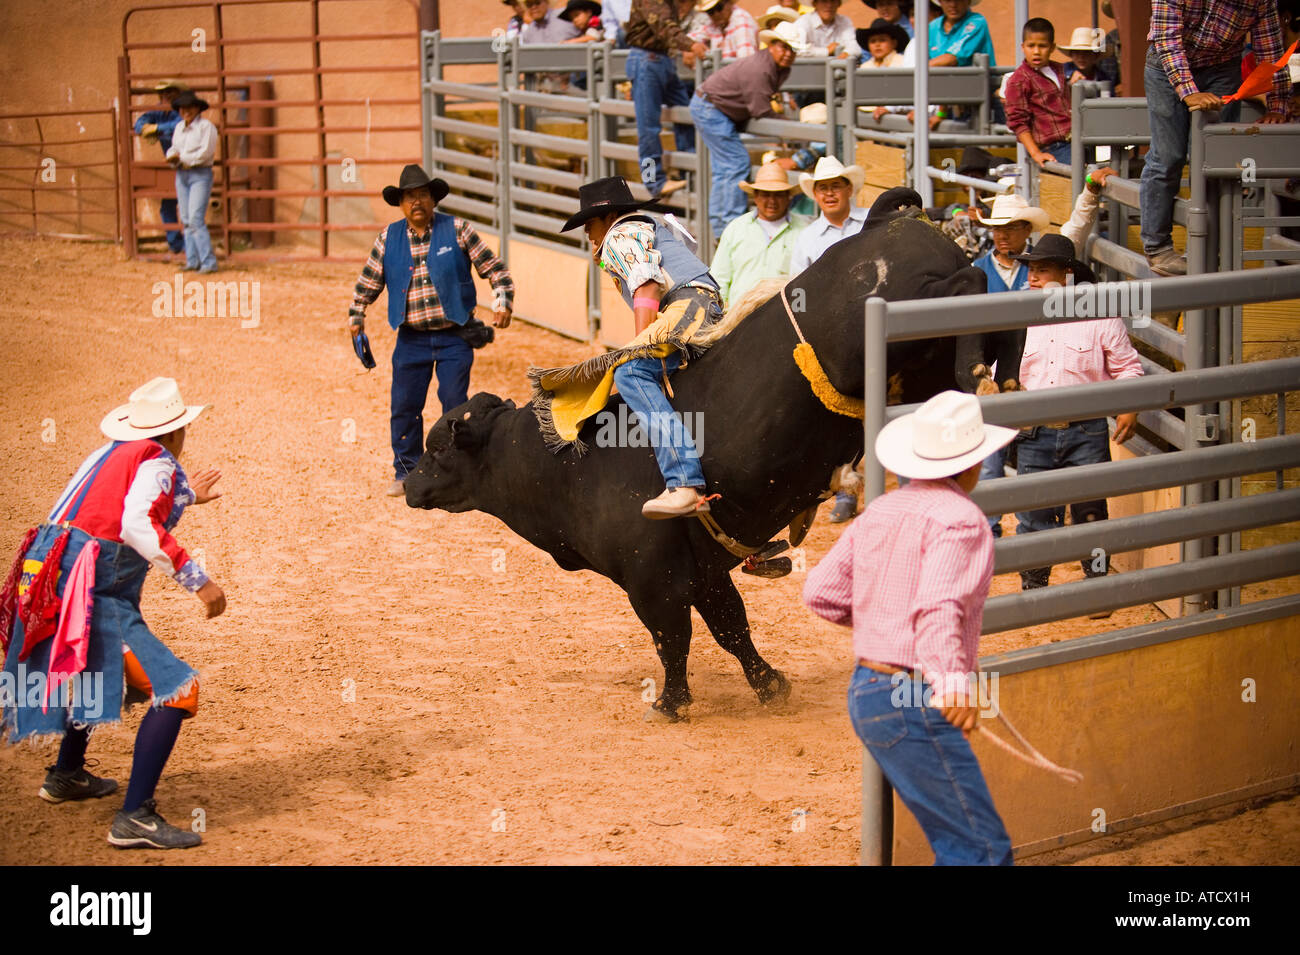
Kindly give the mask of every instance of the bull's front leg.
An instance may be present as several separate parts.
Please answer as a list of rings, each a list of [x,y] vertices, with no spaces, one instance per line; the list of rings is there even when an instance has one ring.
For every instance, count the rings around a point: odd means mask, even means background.
[[[687,680],[687,665],[691,636],[690,602],[687,597],[673,593],[671,588],[663,587],[663,580],[658,580],[644,593],[628,593],[633,609],[650,633],[664,670],[663,690],[644,716],[648,722],[676,722],[686,717],[685,710],[692,702]]]

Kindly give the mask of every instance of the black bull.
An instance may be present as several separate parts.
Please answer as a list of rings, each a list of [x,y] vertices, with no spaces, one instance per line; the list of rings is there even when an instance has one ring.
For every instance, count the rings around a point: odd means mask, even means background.
[[[533,411],[484,392],[442,417],[429,432],[424,456],[405,482],[408,506],[457,512],[477,510],[496,516],[567,570],[594,570],[620,585],[652,637],[666,675],[654,710],[672,720],[692,701],[686,676],[693,605],[721,647],[736,656],[761,703],[785,699],[791,688],[786,678],[763,659],[753,644],[743,602],[729,574],[741,560],[715,542],[695,519],[649,521],[640,514],[641,503],[663,490],[663,479],[648,447],[598,447],[581,457],[569,450],[556,456],[544,446]],[[703,427],[702,462],[716,520],[727,534],[754,548],[772,539],[826,490],[833,471],[864,449],[861,421],[825,410],[791,357],[797,338],[779,296],[761,306],[703,356],[673,377],[674,407]],[[863,319],[865,299],[874,293],[892,301],[985,292],[985,274],[969,265],[959,248],[926,221],[898,214],[869,218],[863,233],[833,245],[810,269],[788,283],[787,296],[807,305],[798,322],[835,388],[848,395],[863,396]],[[965,343],[959,377],[956,340],[950,338],[889,345],[889,375],[900,377],[903,402],[919,401],[955,384],[978,357],[979,343]],[[618,413],[616,398],[606,411]]]

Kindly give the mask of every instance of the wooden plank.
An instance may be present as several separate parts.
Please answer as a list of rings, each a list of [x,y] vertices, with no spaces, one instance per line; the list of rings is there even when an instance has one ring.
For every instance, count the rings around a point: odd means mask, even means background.
[[[1275,353],[1261,353],[1256,357],[1281,357],[1298,353],[1295,346],[1300,344],[1300,298],[1273,302],[1252,303],[1243,306],[1242,333],[1243,342],[1262,342],[1289,343],[1293,346],[1290,351],[1280,349]]]
[[[884,190],[901,185],[906,182],[906,159],[905,150],[901,147],[869,142],[859,142],[856,153],[856,162],[864,170],[866,183]]]
[[[1048,213],[1050,221],[1058,227],[1069,220],[1073,206],[1073,198],[1071,192],[1071,182],[1069,178],[1046,173],[1041,173],[1039,180],[1039,206]]]
[[[1177,488],[1166,488],[1147,492],[1108,499],[1108,512],[1111,518],[1117,518],[1177,509],[1181,506],[1181,490]],[[1180,557],[1180,547],[1177,543],[1136,551],[1113,555],[1112,563],[1116,571],[1122,573],[1179,563]],[[1181,600],[1175,598],[1155,603],[1157,607],[1168,617],[1181,617]],[[1122,445],[1116,445],[1111,442],[1111,460],[1120,461],[1133,459],[1135,455]]]

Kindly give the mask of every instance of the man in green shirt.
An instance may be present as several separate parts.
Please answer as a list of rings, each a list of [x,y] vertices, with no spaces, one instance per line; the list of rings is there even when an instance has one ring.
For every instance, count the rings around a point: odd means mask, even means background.
[[[777,162],[768,162],[761,167],[753,183],[741,182],[738,187],[754,199],[755,209],[731,222],[723,232],[709,270],[718,281],[724,303],[731,305],[761,280],[789,275],[792,249],[795,237],[810,223],[810,218],[789,213],[792,195],[800,187],[790,183],[786,172]]]

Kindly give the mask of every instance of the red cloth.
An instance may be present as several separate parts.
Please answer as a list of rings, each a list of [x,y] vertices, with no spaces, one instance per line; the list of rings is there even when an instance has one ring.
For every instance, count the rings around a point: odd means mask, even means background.
[[[100,550],[98,541],[92,539],[83,547],[70,571],[65,588],[58,624],[51,650],[42,708],[42,712],[47,712],[50,695],[64,681],[83,671],[86,665],[93,606],[93,593],[96,561]]]
[[[1007,125],[1015,136],[1028,129],[1039,148],[1070,139],[1071,133],[1071,94],[1065,81],[1063,65],[1052,61],[1048,65],[1059,82],[1054,82],[1039,70],[1031,68],[1027,62],[1022,62],[1008,81],[1005,94]]]
[[[38,533],[38,528],[33,527],[28,530],[25,535],[0,593],[0,661],[6,655],[11,637],[12,626],[16,615],[18,600],[18,586],[20,581],[27,552]]]
[[[45,557],[41,570],[35,575],[27,592],[19,601],[18,611],[25,630],[23,647],[18,658],[20,662],[26,660],[34,648],[54,633],[60,605],[60,600],[57,594],[58,569],[70,534],[65,530],[56,540]]]
[[[1288,66],[1289,59],[1295,51],[1300,40],[1296,40],[1277,62],[1261,61],[1254,67],[1236,92],[1224,98],[1224,102],[1246,99],[1266,94],[1272,89],[1274,75]]]

